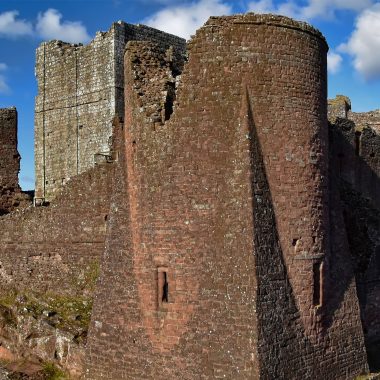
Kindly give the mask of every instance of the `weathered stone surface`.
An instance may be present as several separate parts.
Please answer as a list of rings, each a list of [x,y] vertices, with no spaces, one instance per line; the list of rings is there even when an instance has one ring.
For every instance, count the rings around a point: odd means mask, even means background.
[[[342,96],[329,102],[329,107],[331,159],[336,178],[340,178],[340,188],[341,198],[343,202],[345,221],[354,269],[361,311],[361,316],[370,366],[375,370],[380,371],[380,258],[380,114],[379,110],[366,113],[353,113],[347,105],[351,103],[348,98]]]
[[[22,193],[18,180],[18,175],[20,168],[20,156],[17,150],[17,112],[15,108],[8,108],[6,109],[0,109],[0,216],[20,207],[27,206],[29,199],[29,197]]]
[[[113,169],[112,163],[104,163],[70,180],[57,196],[53,205],[46,207],[35,207],[8,214],[0,218],[0,305],[6,305],[5,314],[12,316],[0,331],[0,344],[8,349],[19,358],[37,357],[41,360],[54,362],[69,371],[72,377],[82,373],[84,350],[91,311],[94,291],[99,271],[100,259],[104,246],[109,209]]]
[[[197,378],[260,379],[348,379],[366,370],[366,358],[353,270],[351,266],[342,212],[339,206],[332,207],[339,196],[337,187],[328,181],[328,133],[326,113],[326,42],[314,29],[286,18],[251,15],[210,19],[189,44],[189,59],[181,75],[170,121],[159,118],[166,80],[171,77],[165,51],[150,43],[136,42],[128,44],[125,59],[125,144],[115,178],[108,239],[94,309],[87,350],[87,379],[192,379]]]
[[[42,44],[37,53],[38,96],[36,103],[36,204],[46,204],[0,217],[0,346],[15,357],[12,376],[22,376],[34,368],[36,379],[46,375],[44,363],[54,363],[68,371],[73,379],[84,374],[88,380],[229,378],[234,379],[351,379],[368,370],[363,333],[367,344],[379,338],[378,287],[379,219],[375,204],[378,177],[378,114],[352,115],[346,96],[329,102],[329,115],[334,124],[327,126],[326,73],[327,44],[322,35],[311,26],[278,16],[251,14],[211,18],[190,42],[188,61],[184,64],[184,41],[144,26],[115,23],[107,33],[101,33],[87,46],[76,46],[56,41]],[[112,119],[115,114],[125,114],[125,123],[119,118]]]
[[[36,73],[38,84],[35,112],[35,141],[36,197],[49,201],[55,197],[58,190],[71,178],[93,167],[96,155],[110,156],[110,141],[112,133],[112,120],[115,115],[124,116],[124,101],[123,56],[126,43],[132,40],[149,40],[157,42],[166,49],[172,46],[174,65],[181,65],[185,48],[185,40],[175,36],[141,25],[131,25],[120,21],[113,24],[108,32],[98,32],[94,40],[85,46],[65,43],[61,41],[43,42],[37,50]]]

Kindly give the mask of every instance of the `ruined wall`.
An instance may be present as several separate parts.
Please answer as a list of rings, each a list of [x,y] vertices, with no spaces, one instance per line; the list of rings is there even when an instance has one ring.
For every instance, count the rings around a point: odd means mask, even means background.
[[[99,270],[100,258],[104,248],[109,209],[112,179],[114,174],[112,164],[101,164],[72,179],[58,194],[54,205],[47,207],[32,207],[0,217],[0,343],[3,349],[9,349],[16,358],[33,358],[58,363],[73,374],[79,375],[82,370],[84,350],[94,291]]]
[[[379,358],[380,346],[380,210],[374,207],[372,202],[361,194],[354,190],[346,183],[341,183],[341,193],[345,214],[345,223],[349,239],[350,249],[353,261],[360,305],[362,322],[370,368],[375,372],[380,371],[380,362]]]
[[[18,175],[20,168],[20,157],[17,148],[17,112],[15,108],[8,108],[6,109],[0,109],[0,215],[4,214],[8,212],[18,205],[17,199],[15,199],[15,195],[21,191],[18,181]]]
[[[380,330],[379,306],[380,296],[380,263],[379,259],[380,245],[380,118],[379,111],[360,113],[352,112],[349,99],[341,96],[329,101],[329,109],[331,152],[331,164],[335,168],[336,178],[340,179],[340,191],[344,209],[345,223],[349,239],[349,246],[353,262],[363,325],[369,362],[372,369],[376,371],[380,369],[379,354]]]
[[[337,197],[336,187],[328,183],[328,141],[326,119],[326,44],[321,34],[309,26],[283,17],[249,14],[244,16],[211,18],[190,43],[189,60],[182,74],[171,118],[161,117],[172,76],[166,50],[150,43],[129,43],[125,57],[125,143],[115,176],[108,238],[93,314],[87,352],[87,379],[192,379],[196,378],[271,379],[348,379],[367,369],[353,273],[349,263],[341,209],[328,210]],[[330,189],[335,195],[329,199]]]
[[[184,40],[144,26],[136,26],[119,22],[114,24],[108,32],[98,32],[95,38],[87,46],[69,44],[59,41],[43,42],[37,50],[36,73],[38,84],[38,94],[36,98],[35,117],[35,143],[36,197],[48,201],[54,198],[60,187],[66,183],[68,179],[93,167],[95,161],[106,160],[110,152],[110,140],[112,133],[112,117],[124,114],[123,94],[124,90],[123,77],[123,60],[124,48],[127,41],[137,39],[156,41],[167,47],[172,46],[178,57],[184,53]]]
[[[334,148],[334,159],[333,163],[336,167],[342,179],[350,184],[354,189],[365,197],[370,199],[375,204],[377,208],[380,208],[380,155],[379,151],[380,147],[380,111],[375,111],[364,113],[356,113],[351,111],[351,105],[349,99],[338,95],[337,99],[329,100],[329,120],[332,125],[331,137]]]

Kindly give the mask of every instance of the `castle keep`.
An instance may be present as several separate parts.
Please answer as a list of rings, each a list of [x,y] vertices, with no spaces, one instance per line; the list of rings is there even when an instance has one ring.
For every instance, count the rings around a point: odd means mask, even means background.
[[[142,25],[131,25],[120,21],[113,24],[108,32],[98,32],[94,40],[86,46],[69,44],[59,41],[44,42],[37,50],[36,73],[38,88],[35,110],[35,164],[36,182],[35,195],[37,202],[50,201],[62,185],[72,177],[88,170],[101,160],[111,159],[110,144],[112,132],[112,120],[115,115],[124,115],[124,93],[123,56],[126,43],[133,40],[150,40],[158,43],[167,49],[171,46],[173,52],[169,55],[174,65],[185,50],[185,40]]]
[[[372,353],[380,340],[379,296],[380,278],[379,144],[378,113],[352,114],[349,99],[341,96],[327,103],[327,44],[321,33],[309,25],[281,16],[248,14],[225,17],[211,17],[188,44],[185,57],[183,40],[146,27],[117,23],[86,46],[75,46],[56,41],[42,44],[37,52],[36,149],[36,203],[47,206],[24,208],[0,217],[0,306],[0,345],[19,357],[33,357],[57,363],[75,378],[98,379],[352,379],[376,366]],[[11,314],[17,322],[7,323]]]

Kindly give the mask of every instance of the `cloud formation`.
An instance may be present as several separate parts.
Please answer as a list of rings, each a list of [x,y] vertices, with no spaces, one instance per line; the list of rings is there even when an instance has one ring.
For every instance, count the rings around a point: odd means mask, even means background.
[[[260,13],[268,13],[281,14],[301,20],[310,20],[316,18],[333,18],[337,10],[348,10],[358,12],[371,6],[374,2],[374,0],[308,0],[306,5],[298,5],[294,0],[287,0],[277,5],[276,6],[272,0],[257,0],[249,2],[248,6],[248,10]]]
[[[5,75],[3,74],[7,69],[7,65],[4,63],[0,63],[0,93],[1,93],[5,94],[9,92],[9,86],[7,85]]]
[[[167,7],[144,20],[143,23],[160,30],[180,36],[187,39],[201,26],[205,23],[210,16],[226,15],[231,14],[233,8],[229,4],[220,0],[200,0],[193,3]]]
[[[32,36],[46,40],[55,39],[63,40],[67,42],[75,43],[82,42],[88,42],[90,38],[85,26],[79,21],[62,21],[62,14],[57,10],[53,9],[49,9],[38,15],[37,22],[35,26],[30,22],[18,18],[19,12],[16,10],[0,13],[0,37],[13,38],[28,36]]]
[[[81,22],[77,21],[74,22],[70,21],[61,21],[63,15],[58,11],[54,9],[49,9],[43,13],[39,13],[36,27],[36,31],[39,36],[43,39],[49,40],[53,39],[57,39],[62,40],[66,42],[76,43],[81,42],[88,42],[90,38],[85,27]]]
[[[379,3],[363,11],[356,20],[354,30],[349,39],[348,42],[339,46],[339,51],[347,53],[352,56],[355,69],[368,80],[371,79],[380,78],[380,5]]]
[[[33,35],[33,28],[31,23],[25,20],[18,19],[19,12],[15,10],[7,11],[0,14],[0,37],[9,37],[14,38],[22,36]]]
[[[334,74],[338,72],[340,70],[343,60],[342,56],[339,54],[333,51],[330,51],[328,54],[327,58],[328,66],[328,71],[330,74]]]

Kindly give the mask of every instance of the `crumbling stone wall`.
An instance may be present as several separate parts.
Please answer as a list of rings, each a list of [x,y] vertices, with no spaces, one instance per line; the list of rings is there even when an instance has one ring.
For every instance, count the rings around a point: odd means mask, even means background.
[[[53,205],[46,207],[31,207],[0,217],[0,344],[4,350],[10,350],[14,358],[24,360],[36,359],[57,363],[74,375],[82,374],[85,345],[94,292],[100,267],[100,258],[104,249],[109,210],[112,179],[114,175],[112,163],[103,163],[72,179],[58,194]]]
[[[20,168],[20,156],[17,150],[17,112],[15,108],[9,108],[5,109],[0,109],[0,215],[7,213],[19,205],[19,201],[16,195],[20,195],[21,191],[18,180],[18,175]]]
[[[125,59],[125,148],[120,156],[114,181],[108,239],[93,314],[87,352],[87,379],[179,379],[209,378],[258,379],[348,379],[366,370],[366,360],[353,272],[349,258],[342,211],[336,204],[339,194],[335,185],[328,182],[328,132],[326,120],[326,41],[314,28],[282,17],[250,14],[243,16],[211,18],[189,44],[189,60],[181,76],[171,118],[161,117],[173,75],[164,49],[148,43],[128,43]]]
[[[38,92],[35,109],[35,155],[36,185],[35,196],[38,201],[49,201],[54,198],[59,188],[71,178],[90,169],[97,160],[107,160],[110,154],[110,141],[112,133],[112,122],[114,115],[124,115],[124,100],[123,57],[125,45],[129,40],[150,40],[155,41],[167,49],[172,46],[173,62],[180,65],[183,60],[185,41],[178,37],[141,25],[132,25],[121,22],[113,24],[108,32],[98,32],[95,38],[87,46],[69,44],[59,41],[43,42],[37,50],[36,73],[38,84]]]
[[[370,199],[380,210],[380,156],[379,152],[380,142],[380,111],[374,111],[366,113],[356,113],[351,111],[351,104],[348,98],[339,95],[337,98],[329,101],[329,120],[333,127],[331,132],[331,136],[334,147],[334,159],[333,163],[336,167],[337,171],[342,179],[350,184],[357,192]]]
[[[335,177],[340,179],[340,191],[344,209],[345,223],[349,239],[349,246],[353,262],[361,311],[361,315],[366,342],[369,363],[373,370],[380,370],[379,354],[380,334],[380,314],[379,310],[380,294],[380,264],[379,259],[380,237],[380,111],[374,111],[366,113],[352,113],[349,98],[341,96],[329,101],[330,136],[331,144],[331,164],[334,169]]]

